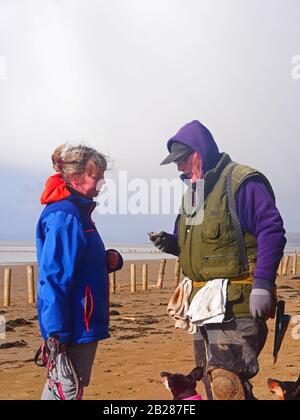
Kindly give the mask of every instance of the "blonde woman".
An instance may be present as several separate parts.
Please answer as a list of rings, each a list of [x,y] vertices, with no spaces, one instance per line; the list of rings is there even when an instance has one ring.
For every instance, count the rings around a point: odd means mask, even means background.
[[[98,342],[109,337],[109,304],[108,273],[122,268],[123,262],[121,255],[115,250],[106,250],[95,225],[91,218],[91,214],[96,205],[93,199],[98,195],[100,187],[104,180],[104,174],[107,168],[107,161],[105,156],[93,149],[83,145],[75,146],[62,145],[56,149],[52,156],[53,166],[57,173],[49,178],[41,198],[41,203],[46,206],[38,221],[36,242],[39,272],[38,287],[38,317],[44,344],[41,349],[43,365],[47,367],[48,378],[41,399],[81,399],[84,387],[88,386]]]

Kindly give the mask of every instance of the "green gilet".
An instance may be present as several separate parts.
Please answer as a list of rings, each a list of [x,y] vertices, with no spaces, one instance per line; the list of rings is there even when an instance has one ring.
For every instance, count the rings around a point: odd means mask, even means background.
[[[186,214],[183,207],[179,218],[178,231],[179,251],[180,261],[184,275],[197,282],[205,282],[219,278],[233,279],[246,277],[253,273],[255,268],[257,255],[257,245],[255,237],[249,233],[244,232],[244,240],[249,266],[247,272],[242,266],[239,255],[235,232],[228,207],[228,198],[226,192],[226,176],[232,164],[230,157],[224,153],[215,168],[206,173],[204,179],[204,209],[197,209],[193,214]],[[249,306],[249,301],[252,285],[234,284],[229,281],[227,292],[227,298],[226,319],[250,317]],[[272,189],[266,177],[259,172],[247,166],[237,164],[234,168],[232,175],[232,186],[234,198],[242,182],[251,177],[260,177],[273,194]],[[202,210],[203,223],[195,223],[195,219]],[[191,300],[201,287],[194,287],[190,299]]]

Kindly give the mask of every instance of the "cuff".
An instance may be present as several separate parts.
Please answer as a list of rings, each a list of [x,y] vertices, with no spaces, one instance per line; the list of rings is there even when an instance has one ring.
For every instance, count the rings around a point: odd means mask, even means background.
[[[254,284],[253,289],[264,289],[270,291],[271,293],[273,289],[275,285],[275,284],[274,280],[266,279],[258,277],[254,277]]]

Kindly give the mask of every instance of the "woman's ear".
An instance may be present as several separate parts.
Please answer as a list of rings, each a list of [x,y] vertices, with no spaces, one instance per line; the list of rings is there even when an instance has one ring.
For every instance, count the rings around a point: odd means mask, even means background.
[[[81,179],[81,176],[77,174],[73,174],[68,177],[69,184],[73,187],[77,187],[80,186],[81,182],[80,183]]]

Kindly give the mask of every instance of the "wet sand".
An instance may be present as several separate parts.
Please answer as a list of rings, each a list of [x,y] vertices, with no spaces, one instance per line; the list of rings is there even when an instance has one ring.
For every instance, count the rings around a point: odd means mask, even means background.
[[[184,331],[174,330],[173,321],[166,315],[166,306],[174,288],[174,260],[167,260],[164,288],[160,291],[152,287],[156,284],[159,266],[159,261],[137,261],[137,293],[130,293],[130,265],[134,261],[126,262],[123,270],[117,274],[118,289],[116,294],[111,294],[111,338],[100,343],[98,349],[90,386],[85,393],[85,399],[133,400],[154,399],[171,400],[171,395],[160,382],[160,371],[187,373],[194,367],[193,344],[193,337]],[[5,316],[9,328],[5,340],[0,339],[0,399],[39,399],[45,380],[45,369],[36,367],[33,362],[34,354],[40,343],[40,338],[35,306],[27,303],[26,266],[13,266],[12,277],[11,306],[3,309],[3,267],[0,277],[0,315]],[[255,395],[260,399],[275,399],[266,387],[267,378],[273,377],[285,380],[295,380],[298,376],[300,369],[300,320],[298,329],[294,325],[290,325],[283,344],[276,367],[274,369],[272,354],[274,335],[274,320],[268,323],[270,331],[268,341],[260,357],[261,371],[253,381]],[[285,276],[277,281],[279,296],[285,298],[287,312],[294,316],[300,314],[300,280]],[[147,292],[141,290],[142,263],[148,263],[150,288]],[[292,337],[292,330],[299,335],[298,341]],[[201,383],[198,391],[203,392]]]

